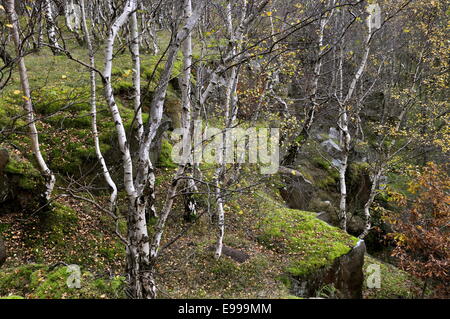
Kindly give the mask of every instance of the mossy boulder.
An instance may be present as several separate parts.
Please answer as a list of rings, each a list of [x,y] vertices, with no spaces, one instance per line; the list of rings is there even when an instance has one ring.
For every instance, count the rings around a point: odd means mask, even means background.
[[[0,155],[2,164],[0,168],[0,213],[8,213],[14,210],[31,210],[39,206],[44,201],[45,181],[40,173],[28,159],[12,153],[3,148]]]
[[[172,161],[172,153],[173,147],[168,140],[164,139],[163,138],[161,145],[161,150],[159,156],[158,163],[158,167],[169,168],[174,168],[178,166]]]
[[[267,247],[289,257],[286,263],[285,271],[294,284],[292,288],[296,295],[303,297],[314,296],[323,286],[333,284],[338,291],[338,296],[350,298],[357,298],[361,296],[362,284],[363,279],[362,268],[365,249],[364,243],[337,228],[333,227],[318,219],[314,213],[307,212],[285,208],[269,198],[265,198],[263,208],[267,213],[259,224],[260,232],[259,241]]]

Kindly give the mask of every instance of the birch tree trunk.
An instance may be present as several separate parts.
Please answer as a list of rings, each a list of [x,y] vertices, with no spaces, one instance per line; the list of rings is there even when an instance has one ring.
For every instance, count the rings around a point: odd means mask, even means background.
[[[91,111],[92,121],[91,123],[93,135],[96,154],[101,167],[103,175],[105,180],[112,190],[110,197],[110,208],[111,212],[114,212],[116,204],[117,192],[117,187],[111,176],[108,168],[105,161],[100,148],[99,135],[97,126],[96,87],[95,60],[95,55],[92,44],[89,31],[87,26],[84,0],[80,0],[81,14],[81,22],[83,31],[85,36],[85,40],[87,45],[91,69],[90,70],[91,92]]]
[[[311,83],[311,87],[309,96],[310,98],[310,104],[303,127],[299,134],[294,139],[282,161],[282,166],[292,166],[296,160],[301,147],[306,141],[307,137],[315,119],[315,114],[319,105],[317,101],[317,95],[323,62],[323,58],[326,51],[324,45],[324,37],[325,29],[335,10],[333,10],[328,14],[321,15],[319,22],[319,29],[317,45],[317,57],[314,66],[313,77]],[[330,0],[330,7],[335,6],[335,0]]]
[[[131,15],[131,44],[130,49],[132,57],[133,63],[133,78],[134,100],[134,106],[135,116],[137,123],[137,140],[139,141],[143,138],[144,132],[144,128],[142,115],[141,96],[141,84],[140,47],[138,23],[137,14],[134,10]]]
[[[35,123],[35,115],[32,103],[31,94],[27,70],[21,49],[22,48],[22,44],[19,33],[19,24],[17,15],[15,11],[14,0],[6,0],[6,10],[12,27],[11,31],[16,50],[17,55],[20,80],[23,92],[24,102],[24,107],[27,114],[27,118],[32,151],[36,159],[40,171],[46,182],[46,190],[44,195],[47,202],[49,201],[55,185],[56,180],[54,175],[46,163],[41,153],[37,129]]]
[[[193,129],[191,99],[191,83],[192,61],[192,36],[190,32],[182,44],[183,62],[183,73],[181,78],[182,104],[182,112],[181,116],[182,126],[184,132],[183,137],[183,153],[185,160],[180,164],[185,166],[184,170],[187,174],[187,168],[192,167],[191,158]],[[185,184],[186,193],[184,195],[185,217],[188,221],[196,217],[197,213],[197,203],[192,195],[197,189],[194,181],[190,178],[187,178]],[[191,0],[185,0],[184,5],[184,21],[187,22],[192,15],[192,5]]]
[[[158,216],[154,207],[154,194],[155,178],[152,164],[149,157],[150,147],[161,125],[166,94],[175,61],[181,44],[192,31],[200,16],[206,3],[205,1],[201,1],[197,5],[195,12],[190,17],[182,28],[173,36],[167,52],[166,63],[150,106],[150,115],[149,120],[146,125],[146,133],[140,144],[139,151],[139,159],[137,165],[135,183],[136,188],[143,200],[148,200],[149,215]]]
[[[132,298],[151,298],[153,295],[153,287],[149,261],[149,239],[145,214],[146,206],[146,202],[139,194],[134,186],[133,175],[133,165],[126,133],[122,118],[114,97],[111,80],[111,75],[114,43],[120,29],[127,21],[134,10],[136,10],[136,0],[128,0],[125,5],[123,11],[119,17],[115,20],[110,29],[106,45],[104,78],[105,84],[105,97],[114,120],[119,144],[119,148],[122,154],[122,162],[124,174],[124,184],[129,203],[129,209],[127,217],[127,270],[130,292]]]
[[[148,132],[145,140],[141,143],[138,173],[142,174],[136,176],[136,185],[139,185],[139,189],[143,191],[143,186],[150,188],[152,193],[154,193],[154,175],[152,171],[152,164],[149,159],[148,152],[149,146],[158,129],[161,124],[163,107],[168,83],[172,70],[175,59],[181,43],[186,40],[189,35],[196,24],[201,14],[206,3],[204,0],[198,3],[194,13],[188,18],[185,24],[180,31],[175,34],[173,42],[169,46],[166,65],[160,79],[158,88],[155,93],[152,103],[152,112],[148,124]],[[173,203],[179,183],[180,178],[184,175],[185,165],[180,165],[168,191],[165,203],[157,222],[150,246],[150,259],[146,274],[147,274],[146,281],[148,285],[148,298],[154,298],[157,296],[156,285],[154,277],[154,266],[157,260],[160,246],[167,219],[171,211]],[[186,9],[192,0],[184,0],[184,6]]]
[[[44,9],[46,20],[47,34],[50,46],[50,48],[54,55],[62,55],[63,53],[62,49],[57,40],[57,37],[55,23],[53,18],[53,14],[51,5],[50,0],[45,0],[44,3]]]
[[[343,153],[341,163],[339,167],[340,193],[340,204],[339,209],[340,225],[343,230],[347,231],[347,195],[346,176],[348,165],[348,160],[350,152],[351,142],[352,138],[349,128],[349,103],[353,96],[357,84],[365,70],[370,52],[370,43],[372,36],[372,26],[368,19],[367,28],[368,26],[368,34],[364,43],[364,49],[363,56],[358,67],[358,68],[351,81],[346,95],[344,99],[336,97],[340,106],[340,113],[338,123],[341,134],[341,145],[343,149]],[[339,65],[340,80],[341,86],[340,93],[342,97],[343,77],[343,50],[341,50]]]
[[[222,254],[224,233],[225,233],[225,216],[224,203],[222,191],[223,180],[225,175],[226,165],[226,160],[228,157],[228,152],[233,152],[233,145],[229,150],[226,141],[227,129],[234,126],[237,114],[237,107],[238,97],[237,92],[238,72],[239,66],[232,66],[229,71],[226,87],[225,106],[225,129],[223,133],[223,149],[220,154],[219,166],[215,173],[215,182],[216,186],[215,195],[217,207],[217,222],[218,234],[215,252],[215,258],[219,259]],[[226,14],[226,25],[229,38],[229,55],[234,56],[241,50],[245,29],[245,21],[247,13],[247,1],[243,0],[242,5],[241,15],[235,32],[233,25],[232,1],[227,1]]]
[[[364,210],[365,224],[363,231],[359,236],[359,238],[364,239],[367,235],[369,232],[371,228],[371,218],[370,209],[374,201],[375,197],[377,193],[379,184],[383,170],[383,166],[380,166],[374,175],[370,192],[369,197],[364,206]]]
[[[81,19],[81,7],[73,2],[75,0],[65,0],[65,19],[66,25],[69,30],[75,37],[77,41],[80,46],[84,46],[85,44],[83,34],[80,34],[83,29]]]

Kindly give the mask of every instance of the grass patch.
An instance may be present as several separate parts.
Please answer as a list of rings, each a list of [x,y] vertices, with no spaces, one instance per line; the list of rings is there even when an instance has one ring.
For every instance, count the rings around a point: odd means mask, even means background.
[[[423,283],[418,279],[412,276],[406,272],[392,265],[383,262],[366,254],[364,268],[365,281],[363,286],[364,290],[363,292],[364,298],[375,299],[406,299],[417,298],[422,289]],[[380,288],[368,288],[368,287],[372,281],[372,275],[374,275],[374,269],[380,269]]]

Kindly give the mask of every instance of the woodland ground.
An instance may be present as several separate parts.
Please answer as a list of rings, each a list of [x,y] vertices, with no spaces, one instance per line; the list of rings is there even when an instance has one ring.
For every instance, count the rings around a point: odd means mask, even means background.
[[[182,204],[176,201],[174,211],[169,220],[163,246],[172,243],[163,251],[158,268],[159,298],[293,298],[287,274],[292,271],[303,272],[327,263],[334,254],[341,254],[350,249],[355,239],[316,219],[311,213],[288,210],[282,207],[276,184],[271,178],[249,192],[237,195],[228,202],[225,244],[248,254],[250,258],[242,264],[226,256],[216,261],[208,248],[215,242],[215,235],[207,213],[190,223],[182,219]],[[15,212],[0,217],[0,233],[6,240],[9,256],[0,273],[0,296],[8,297],[19,296],[27,298],[121,298],[126,296],[123,289],[125,248],[112,232],[113,225],[110,218],[89,203],[58,196],[65,192],[60,188],[55,195],[54,209],[49,212]],[[88,74],[82,67],[63,56],[54,57],[46,49],[26,57],[37,112],[45,120],[37,125],[42,135],[44,153],[49,159],[50,166],[59,174],[59,187],[65,187],[74,180],[69,177],[79,175],[80,169],[95,168],[95,158],[89,133],[90,122],[88,100]],[[371,263],[380,264],[382,271],[381,289],[365,289],[364,298],[410,298],[415,296],[419,284],[403,271],[367,255],[365,269]],[[130,56],[126,53],[117,57],[114,70],[116,91],[121,93],[120,106],[129,122],[131,112],[126,112],[128,102],[126,96],[129,88],[131,63]],[[19,89],[18,75],[14,74],[11,82],[2,93],[0,105],[0,125],[11,125],[10,117],[20,109],[14,102],[21,101],[15,90]],[[174,169],[166,154],[159,160],[157,198],[164,195]],[[103,151],[113,156],[111,126],[106,120],[108,113],[100,100],[100,126]],[[20,158],[32,158],[25,150],[27,141],[23,134],[15,133],[1,143]],[[79,264],[83,272],[82,289],[68,289],[65,283],[68,276],[65,265]],[[157,58],[143,55],[144,80],[152,73]],[[293,218],[296,222],[292,232],[280,231],[286,218]],[[32,188],[29,173],[22,168],[15,172],[24,178],[24,187]],[[315,241],[315,246],[288,246],[296,239],[307,243]],[[332,295],[332,287],[324,287],[319,296],[324,297]],[[101,203],[106,203],[106,199],[99,191],[95,199]],[[261,192],[271,197],[269,206],[260,204],[266,201]],[[254,183],[249,173],[243,183]],[[175,98],[177,93],[172,88],[168,96]],[[73,48],[74,56],[85,59]],[[101,69],[101,56],[99,52],[97,62]],[[179,234],[183,234],[176,242],[170,243]],[[69,137],[68,132],[75,133],[76,138]],[[126,206],[121,195],[122,210]],[[292,267],[293,259],[298,263]],[[332,237],[323,238],[325,233]],[[109,161],[114,165],[113,157]],[[125,224],[119,225],[124,230]]]

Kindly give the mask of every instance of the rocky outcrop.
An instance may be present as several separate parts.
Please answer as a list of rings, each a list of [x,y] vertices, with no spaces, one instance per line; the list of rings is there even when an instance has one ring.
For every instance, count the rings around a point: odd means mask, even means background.
[[[364,279],[363,269],[364,257],[366,250],[364,241],[360,240],[354,248],[350,252],[335,259],[332,265],[318,270],[303,277],[291,277],[292,281],[292,292],[297,296],[305,298],[311,297],[315,297],[320,290],[326,286],[333,286],[336,290],[336,297],[343,299],[358,299],[362,298],[362,291]]]
[[[280,193],[289,208],[296,209],[303,209],[307,207],[315,191],[314,184],[303,176],[298,174],[283,174],[284,182],[286,186],[280,189]]]
[[[39,171],[27,160],[11,153],[6,149],[0,149],[0,214],[29,210],[30,211],[43,205],[45,198],[43,195],[45,190],[45,182]]]
[[[329,139],[321,143],[322,148],[334,159],[338,158],[342,152],[342,150],[340,146],[333,140],[331,139]]]

